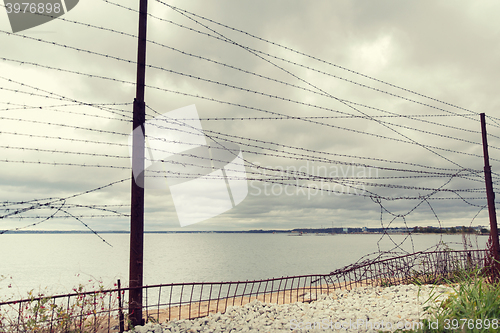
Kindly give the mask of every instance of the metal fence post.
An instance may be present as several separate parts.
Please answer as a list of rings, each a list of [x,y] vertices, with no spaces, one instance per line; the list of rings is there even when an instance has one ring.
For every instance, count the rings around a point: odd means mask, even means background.
[[[141,126],[143,131],[133,131],[133,144],[132,157],[133,169],[140,171],[136,181],[132,173],[131,203],[130,249],[129,288],[129,318],[132,326],[142,325],[144,322],[142,315],[143,260],[144,217],[144,167],[145,145],[145,104],[144,100],[145,80],[146,44],[147,16],[147,0],[140,0],[137,73],[136,96],[134,100],[133,119],[133,130]]]
[[[122,302],[121,293],[121,283],[120,279],[117,280],[118,296],[118,302],[119,310],[118,308],[119,314],[119,331],[120,333],[124,332],[124,318]]]
[[[489,159],[486,128],[485,117],[485,112],[480,114],[482,138],[484,161],[484,168],[486,188],[490,225],[491,253],[492,259],[490,263],[492,276],[491,277],[493,281],[499,281],[499,267],[500,261],[499,246],[499,242],[495,204],[494,200],[495,196],[493,189],[491,174],[491,168],[489,164]]]

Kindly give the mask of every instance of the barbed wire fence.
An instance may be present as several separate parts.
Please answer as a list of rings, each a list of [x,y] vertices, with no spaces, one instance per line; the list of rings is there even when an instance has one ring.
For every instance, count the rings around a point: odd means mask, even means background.
[[[426,117],[460,117],[473,121],[478,121],[472,117],[478,113],[375,78],[304,53],[174,6],[157,1],[182,15],[206,30],[206,32],[149,14],[150,18],[172,24],[200,35],[234,45],[245,50],[276,67],[309,86],[305,88],[291,83],[178,49],[152,40],[148,42],[198,60],[208,62],[283,85],[336,100],[354,110],[358,115],[292,99],[232,85],[217,80],[205,78],[149,64],[149,68],[202,81],[247,93],[256,94],[272,99],[298,104],[314,109],[324,110],[341,114],[341,116],[292,116],[255,107],[178,91],[174,91],[155,86],[147,86],[151,88],[208,100],[250,110],[272,114],[272,117],[219,117],[201,118],[202,121],[261,121],[272,120],[303,121],[322,126],[393,141],[420,146],[456,166],[461,167],[458,163],[434,150],[477,157],[482,156],[464,151],[426,145],[412,139],[394,129],[398,127],[418,132],[475,145],[479,143],[456,136],[452,136],[426,130],[421,128],[394,123],[380,118],[404,118],[476,134],[480,131],[422,119]],[[336,78],[355,85],[439,111],[447,114],[427,114],[405,115],[338,98],[324,91],[312,83],[302,79],[274,62],[270,58]],[[335,67],[393,88],[466,112],[462,114],[415,100],[358,82],[351,80],[256,49],[239,44],[201,22],[212,23],[229,30],[234,31],[294,53],[308,57],[322,64]],[[89,104],[8,78],[2,77],[2,79],[36,91],[36,93],[5,87],[0,88],[18,93],[69,101],[74,103],[48,106],[30,106],[17,103],[10,103],[1,111],[8,111],[32,109],[81,115],[125,122],[131,122],[130,111],[111,107],[128,103],[107,103],[108,105]],[[436,191],[418,203],[412,211],[425,202],[432,209],[428,200],[434,200],[434,193],[443,191],[453,193],[457,197],[439,198],[439,200],[461,200],[470,205],[481,206],[467,201],[485,199],[481,197],[463,197],[457,193],[462,192],[484,193],[483,189],[444,189],[372,182],[368,183],[364,178],[334,179],[312,175],[294,175],[276,178],[246,178],[251,181],[258,180],[286,186],[295,186],[284,181],[312,181],[331,182],[346,186],[366,186],[392,188],[403,188],[409,190]],[[330,163],[336,162],[321,156],[317,156],[331,153],[315,151],[315,155],[309,154],[291,153],[283,154],[286,144],[260,140],[261,146],[251,145],[242,141],[259,141],[251,138],[238,137],[239,141],[227,139],[228,133],[214,132],[209,137],[245,145],[262,151],[243,150],[247,154],[287,158],[291,160]],[[367,119],[378,123],[403,137],[399,139],[353,128],[338,126],[323,121],[338,118]],[[1,31],[5,34],[46,44],[56,47],[72,50],[131,64],[137,64],[133,61],[104,53],[19,34]],[[129,159],[126,155],[75,152],[53,149],[2,145],[2,149],[100,157],[105,157],[113,159]],[[134,84],[129,82],[109,77],[49,66],[40,63],[24,61],[2,57],[2,61],[26,65],[121,83]],[[58,123],[1,116],[2,120],[48,125],[122,136],[129,136],[125,133]],[[3,159],[3,163],[42,164],[62,166],[127,169],[127,167],[117,166],[110,164],[91,164]],[[75,106],[74,102],[81,106],[96,107],[116,116],[111,117],[81,113],[67,110],[55,109],[59,107]],[[373,180],[391,179],[406,179],[426,177],[437,178],[450,176],[431,172],[426,174],[419,170],[399,169],[398,172],[415,173],[420,175],[409,176],[372,177]],[[134,34],[62,18],[57,18],[70,24],[82,25],[87,28],[96,29],[131,38],[137,38]],[[404,197],[389,197],[368,191],[368,197],[372,198],[384,210],[381,200],[414,200],[422,196]],[[482,183],[481,175],[482,171],[472,169],[462,168],[467,173],[455,177]],[[427,168],[439,168],[402,161],[375,158],[368,158],[389,163],[396,163]],[[337,161],[338,164],[372,168],[379,170],[388,169],[380,166]],[[380,111],[388,115],[370,115],[361,111],[359,107]],[[280,170],[262,167],[245,161],[248,165],[263,171],[279,173]],[[91,143],[92,141],[57,136],[57,140],[77,141]],[[5,217],[29,218],[21,215],[22,209],[17,213],[8,213]],[[2,133],[15,136],[27,136],[29,134],[11,131]],[[110,1],[104,1],[110,4],[131,11],[138,11]],[[109,145],[126,146],[125,143],[102,142],[98,144]],[[264,149],[276,152],[282,150],[282,155],[262,152]],[[294,150],[308,151],[307,147],[293,147]],[[351,154],[352,159],[362,159],[366,157]],[[50,139],[50,136],[32,135],[28,136]],[[264,147],[263,144],[278,146],[275,149]],[[40,208],[50,206],[44,204],[36,207]],[[311,188],[308,186],[294,185],[298,187]],[[491,149],[500,149],[494,145]],[[156,114],[160,113],[149,107]],[[93,217],[101,218],[102,214]],[[165,126],[165,130],[173,130]],[[128,216],[120,212],[118,215]],[[497,123],[490,125],[497,127]],[[494,138],[500,137],[490,134]]]
[[[211,105],[234,108],[236,116],[212,116],[198,118],[204,123],[213,123],[223,128],[231,128],[232,124],[279,124],[280,128],[303,126],[339,136],[346,134],[360,140],[376,140],[379,145],[400,145],[405,151],[430,153],[429,163],[393,158],[365,152],[358,154],[347,151],[333,152],[291,142],[282,142],[275,138],[255,137],[224,130],[206,129],[200,135],[214,142],[236,144],[242,148],[245,173],[231,179],[296,188],[308,192],[363,198],[369,198],[379,215],[380,227],[384,230],[378,244],[386,237],[393,248],[368,254],[355,264],[378,261],[394,256],[411,254],[402,245],[410,241],[414,253],[413,229],[407,219],[419,209],[425,209],[439,227],[444,228],[435,202],[460,203],[470,212],[469,228],[486,206],[481,154],[477,153],[480,146],[479,113],[347,68],[157,0],[161,4],[189,21],[197,28],[148,14],[151,19],[164,24],[174,25],[200,38],[217,41],[242,50],[288,77],[288,80],[233,65],[227,62],[153,40],[146,41],[152,45],[198,62],[271,83],[308,97],[302,99],[292,94],[269,93],[264,87],[250,88],[222,77],[192,73],[151,63],[146,64],[149,70],[225,91],[218,96],[156,84],[146,85],[151,91],[197,100]],[[42,88],[28,82],[1,75],[0,91],[20,99],[30,98],[30,102],[0,102],[0,121],[13,126],[2,126],[0,133],[6,139],[0,145],[5,154],[0,159],[0,163],[10,168],[15,165],[40,168],[50,166],[58,170],[96,170],[108,176],[110,170],[120,175],[117,180],[74,193],[47,198],[34,198],[0,201],[0,220],[8,227],[0,227],[0,234],[34,227],[55,219],[69,219],[75,221],[110,245],[98,232],[99,228],[88,221],[99,219],[129,219],[130,205],[124,202],[91,204],[75,201],[129,182],[131,170],[127,139],[132,122],[131,102],[118,101],[93,103]],[[423,112],[403,113],[333,95],[313,81],[304,79],[300,71],[310,72],[416,106]],[[1,63],[99,81],[116,86],[133,86],[135,82],[116,77],[1,56]],[[132,66],[137,62],[105,52],[1,30],[3,35],[70,53],[82,53],[94,58]],[[225,35],[219,28],[229,30],[314,61],[315,66],[285,58],[283,54],[249,46]],[[374,170],[374,175],[359,174],[321,175],[291,167],[303,162],[354,169],[359,168]],[[78,26],[135,40],[137,35],[60,17],[69,26]],[[183,174],[172,172],[151,170],[146,177],[164,179],[207,177],[205,173]],[[182,132],[178,125],[184,122],[187,133],[189,117],[173,123],[152,124],[163,131]],[[403,225],[408,234],[400,242],[387,232],[396,224]],[[329,72],[331,67],[372,82],[371,85]],[[199,159],[191,165],[201,169],[207,168],[204,159],[186,152],[177,155]],[[147,119],[153,119],[161,113],[158,105],[147,104]],[[259,160],[286,163],[290,168],[264,166]],[[488,127],[500,128],[499,118],[488,115]],[[118,3],[104,0],[107,4],[129,11],[138,11]],[[173,143],[162,138],[146,133],[146,140]],[[395,202],[408,202],[408,209],[388,207]],[[493,172],[493,183],[500,184],[500,172]],[[88,148],[84,151],[67,148],[77,144]],[[300,112],[284,112],[288,106],[299,108]],[[427,250],[443,250],[442,242]],[[499,140],[500,136],[488,133],[488,138]],[[349,125],[341,125],[337,120],[350,120]],[[99,122],[106,122],[103,128],[93,125]],[[327,102],[309,101],[323,97]],[[489,147],[496,152],[500,148],[494,144]],[[152,147],[152,151],[172,153]],[[231,99],[224,96],[232,94],[239,97]],[[45,129],[31,132],[32,127]],[[78,118],[77,124],[68,117]],[[465,241],[466,251],[471,246]],[[28,130],[20,130],[24,124]],[[496,157],[490,160],[500,162]]]

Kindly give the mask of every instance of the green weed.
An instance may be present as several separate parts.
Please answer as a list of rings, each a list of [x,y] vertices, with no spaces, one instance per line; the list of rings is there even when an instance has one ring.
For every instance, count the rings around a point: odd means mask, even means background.
[[[453,284],[449,281],[446,282],[451,285],[453,291],[443,302],[438,299],[440,295],[437,291],[433,291],[425,304],[424,310],[431,312],[431,318],[423,321],[423,329],[414,332],[494,332],[500,331],[500,283],[490,284],[485,281],[485,277],[481,275],[477,270],[471,273],[462,273],[459,283]]]

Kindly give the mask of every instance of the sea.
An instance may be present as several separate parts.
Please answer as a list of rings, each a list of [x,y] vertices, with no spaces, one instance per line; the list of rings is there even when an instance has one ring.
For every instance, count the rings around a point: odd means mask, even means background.
[[[450,249],[464,250],[462,235],[420,234],[415,235],[349,234],[310,234],[299,236],[282,233],[146,233],[144,240],[144,285],[189,282],[210,282],[255,280],[277,277],[327,273],[354,263],[366,255],[380,251],[416,252],[426,250],[439,243],[446,243]],[[119,278],[123,286],[127,286],[129,263],[129,234],[121,233],[101,234],[106,242],[92,234],[0,234],[0,301],[25,298],[29,293],[50,295],[69,293],[80,285],[89,290],[102,286],[112,289]],[[485,248],[488,236],[471,236],[470,242],[473,248]]]

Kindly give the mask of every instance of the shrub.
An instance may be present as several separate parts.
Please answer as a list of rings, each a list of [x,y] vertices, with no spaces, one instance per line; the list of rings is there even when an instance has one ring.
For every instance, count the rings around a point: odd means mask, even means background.
[[[88,287],[81,284],[73,289],[74,293],[72,296],[56,297],[47,296],[41,292],[37,294],[32,291],[28,292],[28,298],[21,302],[15,302],[0,308],[0,332],[19,332],[56,333],[63,332],[78,333],[91,332],[96,333],[108,330],[109,325],[117,325],[117,318],[111,319],[109,311],[117,309],[118,298],[116,292],[106,292],[101,282],[97,288],[92,282]],[[86,292],[89,288],[93,292]]]
[[[423,321],[423,329],[417,332],[496,332],[500,331],[500,283],[487,283],[485,277],[480,274],[477,271],[472,273],[463,273],[460,283],[452,285],[453,291],[444,301],[437,301],[439,295],[432,292],[430,297],[426,302],[427,306],[424,309],[431,312],[431,318]]]

